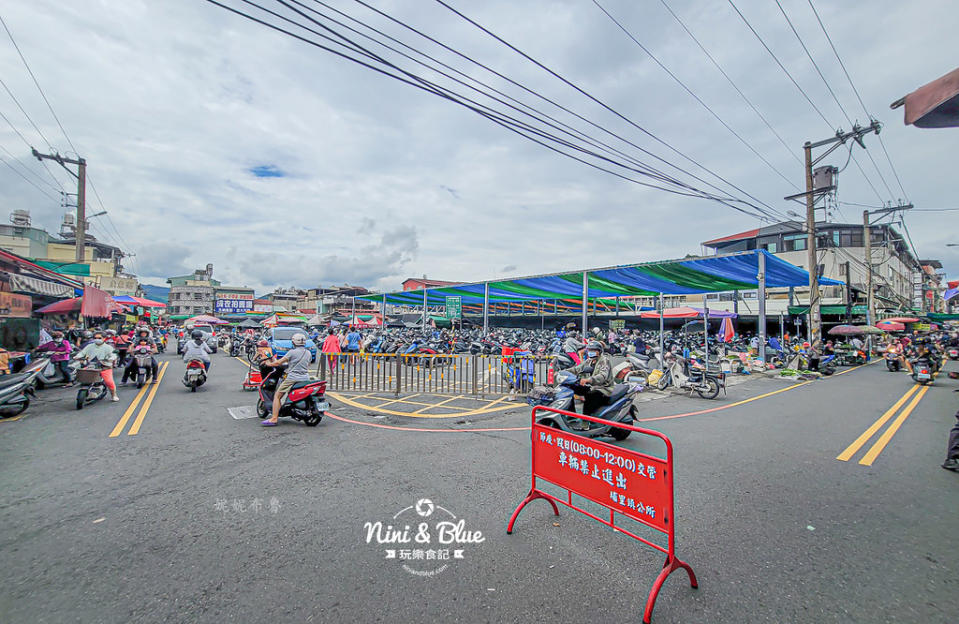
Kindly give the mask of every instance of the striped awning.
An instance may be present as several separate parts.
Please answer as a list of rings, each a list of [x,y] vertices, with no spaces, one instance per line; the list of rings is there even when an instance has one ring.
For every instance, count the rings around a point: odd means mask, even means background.
[[[619,266],[488,282],[489,300],[495,303],[582,298],[584,272],[587,276],[587,299],[595,300],[629,296],[680,295],[758,289],[759,253],[765,256],[765,287],[774,288],[808,285],[808,272],[763,250],[754,250],[732,254]],[[444,305],[448,296],[461,296],[463,304],[483,303],[486,281],[451,286],[426,289],[427,305]],[[386,296],[386,303],[415,306],[424,304],[424,290],[419,290],[365,295],[357,298],[379,302]],[[843,285],[840,281],[821,277],[821,285]]]

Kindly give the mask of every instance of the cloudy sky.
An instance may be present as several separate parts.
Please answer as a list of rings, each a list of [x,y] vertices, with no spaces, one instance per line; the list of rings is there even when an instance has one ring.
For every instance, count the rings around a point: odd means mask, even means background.
[[[89,163],[89,173],[110,218],[96,217],[93,234],[137,254],[126,265],[149,284],[213,263],[219,280],[258,289],[356,283],[379,289],[396,288],[406,276],[476,280],[699,254],[701,241],[755,227],[761,220],[722,204],[641,186],[661,182],[637,173],[652,167],[691,188],[743,201],[730,203],[755,214],[745,201],[772,215],[803,208],[781,199],[804,185],[801,145],[849,127],[843,111],[853,120],[868,121],[806,0],[779,0],[841,104],[839,108],[774,1],[736,0],[736,5],[812,101],[808,102],[729,4],[721,0],[598,0],[637,41],[633,41],[591,0],[446,2],[571,83],[565,83],[433,0],[368,1],[370,5],[501,74],[496,76],[356,2],[329,0],[326,4],[385,34],[380,36],[311,0],[285,3],[361,44],[378,58],[364,61],[381,68],[380,59],[519,119],[520,114],[306,10],[316,9],[385,42],[384,35],[418,50],[538,111],[537,127],[547,113],[567,130],[567,143],[609,146],[605,160],[564,149],[636,181],[625,180],[549,150],[457,104],[199,0],[6,0],[0,12],[72,141]],[[917,206],[905,221],[921,257],[941,258],[951,276],[959,275],[959,244],[959,212],[931,210],[955,207],[957,129],[925,130],[905,125],[888,103],[954,68],[959,7],[953,0],[813,0],[869,112],[885,124],[881,135],[904,188],[904,194],[874,134],[864,139],[877,167],[859,147],[840,176],[839,201],[872,206],[908,198]],[[29,156],[27,143],[43,150],[72,151],[4,31],[0,33],[0,76],[39,129],[23,115],[6,91],[0,91],[0,109],[24,139],[0,119],[0,199],[4,212],[29,208],[36,224],[56,232],[63,212],[53,187],[73,183],[52,164],[53,177]],[[220,0],[316,41],[333,34],[274,0],[256,2],[316,31],[312,34],[238,0]],[[678,16],[767,122],[747,104],[666,7]],[[840,203],[832,219],[860,223],[862,207]],[[709,112],[653,60],[639,43],[716,113]],[[842,147],[823,163],[845,167],[849,152]],[[102,209],[91,192],[89,211]]]

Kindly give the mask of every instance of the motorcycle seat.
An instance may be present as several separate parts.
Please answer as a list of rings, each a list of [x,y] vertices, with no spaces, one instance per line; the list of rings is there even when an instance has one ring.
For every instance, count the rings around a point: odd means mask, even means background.
[[[299,381],[294,383],[291,389],[292,390],[293,390],[305,387],[309,385],[317,383],[316,381]]]
[[[18,384],[22,382],[32,374],[30,373],[17,373],[8,375],[0,376],[0,389]]]
[[[625,384],[618,384],[614,387],[613,391],[607,401],[607,405],[614,403],[624,397],[629,389],[629,385]]]

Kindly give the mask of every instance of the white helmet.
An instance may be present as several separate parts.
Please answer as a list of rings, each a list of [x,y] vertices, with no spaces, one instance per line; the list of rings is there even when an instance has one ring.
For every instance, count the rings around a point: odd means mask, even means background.
[[[304,346],[307,340],[307,336],[302,333],[297,333],[292,336],[291,341],[294,346]]]

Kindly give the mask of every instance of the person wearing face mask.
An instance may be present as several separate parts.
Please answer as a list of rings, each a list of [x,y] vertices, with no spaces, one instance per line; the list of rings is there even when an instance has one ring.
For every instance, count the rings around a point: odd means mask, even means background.
[[[576,394],[584,397],[583,413],[589,415],[593,414],[605,405],[615,386],[615,381],[609,356],[605,354],[603,344],[599,341],[593,340],[586,345],[586,359],[582,363],[567,370],[572,373],[582,377],[580,383],[573,387]]]
[[[74,359],[84,360],[87,361],[94,360],[98,361],[102,366],[100,373],[105,385],[111,391],[111,400],[115,402],[119,401],[115,383],[113,377],[113,363],[117,356],[113,346],[106,343],[102,332],[98,331],[93,334],[93,341],[78,352]]]
[[[64,337],[63,333],[59,331],[54,331],[50,341],[38,346],[37,351],[51,352],[51,361],[56,369],[60,372],[67,387],[72,386],[72,381],[70,371],[68,364],[72,350],[72,346]]]

